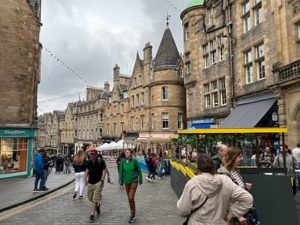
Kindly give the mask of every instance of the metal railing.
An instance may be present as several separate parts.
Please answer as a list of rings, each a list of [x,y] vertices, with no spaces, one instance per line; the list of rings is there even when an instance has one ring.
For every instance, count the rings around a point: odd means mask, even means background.
[[[298,60],[296,61],[291,63],[280,68],[279,67],[278,81],[287,81],[293,79],[297,77],[300,77],[300,60]]]

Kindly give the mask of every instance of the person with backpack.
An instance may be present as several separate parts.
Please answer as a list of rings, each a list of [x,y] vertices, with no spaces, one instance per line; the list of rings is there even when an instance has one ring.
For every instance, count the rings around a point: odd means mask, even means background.
[[[92,204],[90,218],[89,223],[93,223],[95,219],[95,213],[100,214],[100,202],[102,198],[102,190],[104,186],[105,177],[107,172],[106,165],[104,160],[100,158],[98,158],[97,149],[93,149],[89,151],[89,153],[90,157],[87,163],[87,166],[85,174],[85,183],[87,186],[87,195],[88,199]]]
[[[266,146],[264,152],[260,154],[259,161],[259,163],[258,163],[260,167],[265,168],[270,168],[274,165],[273,164],[275,158],[275,154],[272,152],[271,151],[270,147]]]
[[[139,183],[140,186],[143,182],[141,169],[138,160],[132,156],[132,152],[128,149],[126,150],[125,151],[125,158],[121,160],[119,170],[119,184],[121,185],[125,185],[125,187],[128,199],[131,214],[129,218],[129,223],[135,223],[136,219],[135,194]]]
[[[45,151],[45,149],[41,149],[35,154],[34,161],[34,165],[35,177],[34,188],[33,192],[36,192],[45,191],[44,188],[45,184],[44,167],[44,160],[43,156]]]

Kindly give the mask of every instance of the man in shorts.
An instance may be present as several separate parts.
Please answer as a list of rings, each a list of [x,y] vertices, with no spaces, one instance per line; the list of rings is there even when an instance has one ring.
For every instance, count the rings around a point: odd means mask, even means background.
[[[95,150],[91,150],[89,151],[90,155],[90,159],[88,160],[87,167],[85,175],[85,182],[87,186],[87,194],[88,198],[92,203],[91,213],[89,223],[93,223],[95,219],[95,216],[96,210],[98,215],[100,214],[100,202],[102,198],[102,191],[104,184],[105,177],[107,172],[106,167],[105,161],[103,159],[99,158],[98,159],[97,151]]]

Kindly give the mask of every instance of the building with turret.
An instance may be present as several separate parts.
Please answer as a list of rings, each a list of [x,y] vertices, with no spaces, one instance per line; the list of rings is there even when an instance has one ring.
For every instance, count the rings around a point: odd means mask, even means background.
[[[41,0],[19,0],[17,1],[1,1],[0,14],[0,82],[1,86],[0,91],[0,106],[1,110],[0,121],[0,179],[9,177],[20,176],[30,176],[32,169],[32,165],[31,161],[34,153],[36,132],[37,128],[37,90],[40,79],[40,73],[41,45],[39,41],[39,37],[41,24],[40,20],[41,10]]]
[[[184,36],[184,81],[187,92],[187,116],[188,126],[197,128],[218,126],[223,127],[269,127],[280,126],[288,128],[287,141],[291,148],[299,142],[300,126],[299,120],[300,110],[300,41],[300,3],[296,0],[287,1],[259,0],[191,0],[187,7],[181,14]]]
[[[110,140],[116,141],[122,138],[128,143],[133,140],[139,150],[143,150],[152,149],[156,151],[167,149],[170,142],[170,138],[175,134],[178,129],[183,129],[185,122],[185,89],[183,84],[182,67],[182,60],[172,35],[171,31],[168,27],[164,32],[161,42],[154,59],[152,56],[152,47],[150,43],[146,44],[143,50],[143,56],[142,60],[137,52],[133,70],[131,76],[125,76],[120,73],[120,68],[116,65],[114,69],[114,85],[111,98],[111,102],[106,107],[104,120],[105,120],[104,128],[105,136]]]

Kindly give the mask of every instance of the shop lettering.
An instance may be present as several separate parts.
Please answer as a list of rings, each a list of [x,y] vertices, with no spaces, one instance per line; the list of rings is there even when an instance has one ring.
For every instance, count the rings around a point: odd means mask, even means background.
[[[7,135],[20,135],[25,134],[25,131],[19,130],[4,130],[4,134]]]

